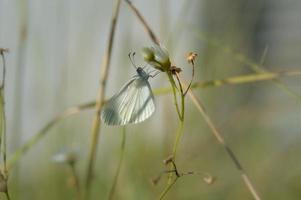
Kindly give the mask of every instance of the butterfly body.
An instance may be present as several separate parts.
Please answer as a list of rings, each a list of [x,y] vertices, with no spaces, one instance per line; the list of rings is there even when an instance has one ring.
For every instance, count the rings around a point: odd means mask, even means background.
[[[149,80],[147,79],[151,76],[142,69],[144,68],[138,67],[136,70],[138,76],[146,80]]]
[[[151,75],[147,73],[140,66],[136,70],[137,74],[127,83],[123,86],[121,90],[107,101],[103,107],[101,114],[101,118],[104,123],[108,125],[122,125],[133,124],[141,122],[145,120],[151,116],[155,110],[154,97],[148,80]]]

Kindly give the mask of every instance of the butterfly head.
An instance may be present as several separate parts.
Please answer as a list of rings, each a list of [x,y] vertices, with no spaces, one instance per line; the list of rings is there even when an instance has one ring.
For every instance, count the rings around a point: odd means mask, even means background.
[[[144,79],[146,79],[146,80],[151,76],[142,69],[144,68],[138,67],[136,70],[137,74]]]

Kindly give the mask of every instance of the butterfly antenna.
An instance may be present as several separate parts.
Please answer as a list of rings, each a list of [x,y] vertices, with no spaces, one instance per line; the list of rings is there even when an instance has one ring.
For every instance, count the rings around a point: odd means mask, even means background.
[[[144,69],[148,66],[148,65],[149,64],[144,64],[146,65],[141,68]]]
[[[131,62],[135,69],[137,69],[137,67],[135,63],[135,56],[136,52],[130,52],[128,55],[129,58]]]

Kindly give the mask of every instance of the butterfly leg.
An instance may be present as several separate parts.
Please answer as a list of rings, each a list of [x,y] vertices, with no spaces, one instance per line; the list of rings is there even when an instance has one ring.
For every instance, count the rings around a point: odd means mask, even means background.
[[[156,71],[156,73],[154,74],[150,74],[150,77],[154,78],[156,76],[161,72],[159,71],[156,70],[149,72],[152,73]]]

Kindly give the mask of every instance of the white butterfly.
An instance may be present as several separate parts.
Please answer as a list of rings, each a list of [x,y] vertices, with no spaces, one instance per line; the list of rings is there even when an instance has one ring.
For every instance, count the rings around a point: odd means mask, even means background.
[[[103,107],[101,114],[101,118],[104,123],[108,125],[122,125],[133,124],[141,122],[147,119],[154,113],[155,109],[154,97],[149,83],[148,81],[149,77],[154,77],[146,72],[139,66],[136,70],[137,74],[127,83],[123,86],[121,90],[107,101]]]

